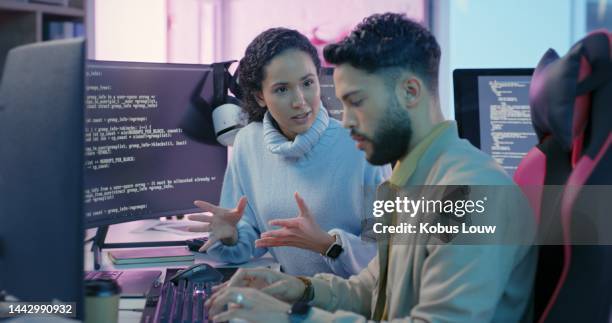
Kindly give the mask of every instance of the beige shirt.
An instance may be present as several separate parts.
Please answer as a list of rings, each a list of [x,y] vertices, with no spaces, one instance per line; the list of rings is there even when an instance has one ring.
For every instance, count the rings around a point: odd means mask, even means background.
[[[362,272],[346,280],[326,273],[313,277],[314,294],[313,309],[306,320],[312,322],[361,322],[384,319],[396,322],[517,322],[524,319],[524,313],[529,307],[536,262],[536,254],[533,246],[520,244],[454,245],[428,242],[432,235],[414,235],[422,243],[409,243],[379,242],[379,253]],[[458,137],[455,122],[445,122],[437,127],[396,166],[388,185],[406,188],[416,185],[501,185],[516,187],[506,173],[488,156]],[[504,230],[502,235],[517,235],[525,228],[533,226],[533,217],[527,208],[528,204],[518,189],[516,195],[500,198],[490,197],[499,204],[488,207],[496,212],[497,225]],[[510,207],[525,205],[524,212],[508,212]]]

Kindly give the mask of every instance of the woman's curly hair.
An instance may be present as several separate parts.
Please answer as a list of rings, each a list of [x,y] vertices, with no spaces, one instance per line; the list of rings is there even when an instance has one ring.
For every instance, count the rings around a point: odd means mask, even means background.
[[[266,109],[259,106],[255,98],[256,93],[260,91],[263,79],[265,78],[264,69],[274,57],[290,49],[294,49],[302,51],[310,56],[316,68],[318,75],[321,65],[316,49],[305,36],[295,30],[284,28],[271,28],[258,35],[248,46],[243,57],[240,61],[239,66],[239,84],[242,94],[242,108],[248,116],[248,123],[255,121],[262,122]]]

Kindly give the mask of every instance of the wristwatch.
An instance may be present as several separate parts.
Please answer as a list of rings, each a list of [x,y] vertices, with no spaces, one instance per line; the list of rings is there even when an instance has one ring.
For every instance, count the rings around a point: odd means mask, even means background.
[[[335,241],[327,250],[324,255],[332,259],[336,259],[343,251],[341,240],[338,235],[334,234],[333,234]]]
[[[302,276],[296,276],[296,278],[300,280],[304,283],[305,287],[304,291],[301,297],[297,302],[303,302],[307,303],[313,300],[314,296],[314,288],[310,279],[306,277]]]
[[[289,321],[292,323],[300,323],[305,321],[310,311],[311,307],[307,302],[297,301],[299,302],[294,303],[287,313],[289,316]]]

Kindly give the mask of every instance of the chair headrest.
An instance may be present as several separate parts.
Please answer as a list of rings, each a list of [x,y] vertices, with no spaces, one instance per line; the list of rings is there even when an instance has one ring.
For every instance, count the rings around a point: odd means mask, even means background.
[[[565,150],[570,151],[576,138],[582,136],[586,127],[590,110],[590,92],[610,81],[612,73],[611,54],[611,34],[603,29],[593,32],[575,44],[562,58],[551,48],[543,55],[534,72],[530,88],[530,103],[533,126],[540,140],[549,135],[555,136]]]

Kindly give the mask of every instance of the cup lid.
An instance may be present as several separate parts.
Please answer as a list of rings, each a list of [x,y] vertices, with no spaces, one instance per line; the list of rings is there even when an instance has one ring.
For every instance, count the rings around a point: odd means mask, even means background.
[[[85,289],[85,296],[113,296],[118,294],[122,291],[120,287],[115,280],[107,279],[94,279],[92,280],[86,280],[84,285]]]

